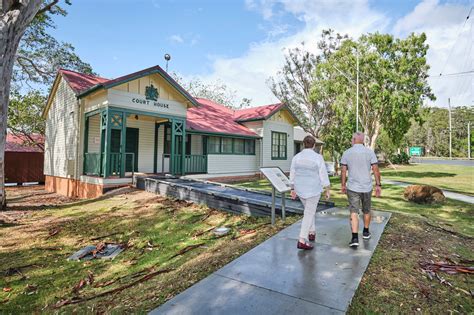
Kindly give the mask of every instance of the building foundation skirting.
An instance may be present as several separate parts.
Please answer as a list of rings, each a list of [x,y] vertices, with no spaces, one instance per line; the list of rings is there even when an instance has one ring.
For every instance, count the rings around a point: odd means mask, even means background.
[[[76,198],[84,199],[95,198],[102,196],[106,192],[114,188],[122,187],[127,185],[113,185],[113,187],[110,185],[87,183],[76,179],[53,176],[45,175],[45,187],[46,191],[55,193],[69,197]]]

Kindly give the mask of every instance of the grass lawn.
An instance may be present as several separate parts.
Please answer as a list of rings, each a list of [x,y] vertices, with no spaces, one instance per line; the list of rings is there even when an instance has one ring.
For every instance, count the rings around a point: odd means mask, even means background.
[[[435,186],[439,188],[474,196],[474,167],[466,166],[438,165],[422,164],[416,164],[412,165],[408,165],[398,166],[394,169],[388,167],[382,169],[382,179],[388,179],[410,183],[421,184],[427,184]]]
[[[376,209],[401,213],[423,218],[432,223],[468,236],[474,237],[474,206],[466,203],[449,199],[442,205],[421,205],[408,202],[403,199],[403,194],[404,188],[393,185],[383,185],[382,198],[372,198],[372,207]],[[340,193],[340,179],[337,177],[331,177],[331,201],[335,202],[336,206],[343,207],[347,207],[347,197]],[[240,186],[254,189],[271,190],[270,183],[265,179],[239,183]]]
[[[0,213],[0,306],[1,313],[145,313],[153,309],[263,241],[284,227],[280,221],[274,228],[269,225],[269,218],[261,218],[233,215],[185,202],[172,200],[137,190],[127,190],[94,200],[76,201],[48,193],[39,188],[12,188],[7,190],[10,210]],[[121,243],[127,248],[113,260],[65,261],[69,255],[86,245],[96,245],[101,242]],[[220,238],[214,236],[211,230],[219,226],[227,226],[231,228],[230,234]],[[286,225],[294,223],[299,217],[295,216],[287,218]]]
[[[465,203],[449,200],[443,205],[419,205],[406,202],[403,198],[403,188],[390,185],[384,185],[381,198],[373,198],[373,208],[394,212],[383,234],[380,242],[363,277],[349,310],[348,314],[395,314],[410,313],[441,314],[449,313],[474,314],[474,300],[472,296],[474,284],[473,275],[463,274],[450,275],[441,272],[437,274],[446,281],[442,284],[439,279],[430,280],[421,270],[420,263],[433,261],[438,262],[451,262],[474,266],[474,206]],[[346,197],[340,193],[340,178],[331,177],[332,189],[331,199],[337,206],[344,207],[348,204]],[[269,190],[271,185],[265,180],[256,180],[238,184],[244,187]]]

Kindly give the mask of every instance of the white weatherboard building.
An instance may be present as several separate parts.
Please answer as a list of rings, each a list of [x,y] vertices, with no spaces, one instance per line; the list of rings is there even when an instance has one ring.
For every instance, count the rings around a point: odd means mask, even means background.
[[[233,110],[205,99],[194,98],[157,65],[144,70],[111,80],[67,70],[59,70],[43,114],[46,119],[45,152],[44,170],[47,190],[74,197],[87,198],[99,196],[110,188],[130,184],[133,173],[186,175],[195,174],[212,177],[249,175],[258,173],[261,166],[278,166],[284,171],[289,171],[291,160],[295,153],[301,150],[301,141],[306,134],[297,125],[297,120],[285,104],[275,104],[240,110]]]

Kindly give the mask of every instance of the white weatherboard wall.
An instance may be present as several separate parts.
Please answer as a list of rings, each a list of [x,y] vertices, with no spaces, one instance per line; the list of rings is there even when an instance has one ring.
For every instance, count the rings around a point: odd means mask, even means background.
[[[76,154],[78,134],[77,117],[77,101],[74,93],[65,81],[61,78],[46,118],[45,145],[44,175],[66,177],[73,174],[76,161]]]
[[[139,129],[139,139],[138,168],[138,172],[148,173],[152,173],[153,171],[154,164],[153,160],[154,156],[154,134],[155,122],[146,120],[137,120],[132,117],[127,117],[127,127]]]
[[[262,167],[280,167],[283,171],[288,172],[290,169],[292,159],[294,155],[294,147],[293,126],[287,122],[272,120],[268,120],[263,122],[263,147],[262,152],[263,156],[262,161]],[[283,132],[287,134],[287,160],[272,160],[271,155],[271,145],[272,131]]]
[[[208,157],[208,174],[224,174],[241,173],[256,172],[258,171],[257,156],[255,155],[235,155],[213,154],[209,154]]]

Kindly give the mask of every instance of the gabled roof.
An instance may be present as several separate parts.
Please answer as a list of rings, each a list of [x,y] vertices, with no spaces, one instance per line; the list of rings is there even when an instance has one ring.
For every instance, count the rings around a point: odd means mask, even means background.
[[[196,98],[200,105],[198,108],[189,108],[187,112],[187,130],[194,131],[203,132],[203,133],[236,135],[248,137],[259,137],[256,133],[244,126],[234,120],[234,111],[220,104],[218,104],[210,100],[200,98]]]
[[[66,81],[74,92],[77,95],[95,86],[111,80],[104,78],[97,76],[81,73],[75,71],[64,69],[60,69],[58,72]]]
[[[279,111],[285,105],[281,103],[266,105],[262,106],[243,109],[235,111],[234,116],[235,120],[240,122],[252,120],[262,120],[270,118],[273,114]]]
[[[29,139],[23,136],[17,136],[8,132],[6,139],[5,152],[44,152],[38,146],[30,143]],[[44,136],[37,134],[33,134],[29,136],[35,141],[40,144],[44,144]]]
[[[293,113],[285,104],[281,103],[276,103],[278,104],[273,104],[256,107],[248,108],[235,111],[234,115],[234,119],[239,122],[255,121],[262,120],[266,120],[272,117],[274,114],[283,109],[286,109],[290,115],[291,115],[295,122],[299,123],[298,119]]]
[[[181,94],[189,101],[196,106],[198,105],[195,99],[182,87],[166,72],[159,66],[157,65],[152,67],[148,68],[126,75],[114,79],[103,81],[91,86],[77,95],[79,98],[87,95],[101,88],[108,89],[121,84],[143,77],[148,75],[157,73],[176,89]]]

